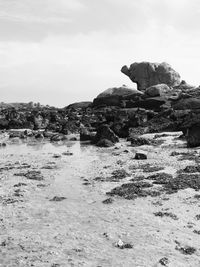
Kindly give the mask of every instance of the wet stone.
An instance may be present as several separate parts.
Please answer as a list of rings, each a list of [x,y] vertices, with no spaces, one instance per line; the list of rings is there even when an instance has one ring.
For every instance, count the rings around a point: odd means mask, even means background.
[[[143,160],[147,159],[147,154],[143,152],[136,152],[135,157],[135,159],[139,160]]]
[[[66,199],[66,197],[63,197],[55,196],[51,199],[49,200],[52,201],[57,202],[62,201]]]
[[[104,200],[101,202],[104,204],[109,204],[113,203],[114,200],[112,198],[108,198]]]

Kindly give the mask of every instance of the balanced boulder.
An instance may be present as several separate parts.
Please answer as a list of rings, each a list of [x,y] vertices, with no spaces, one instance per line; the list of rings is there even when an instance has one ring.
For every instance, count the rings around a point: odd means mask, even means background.
[[[121,72],[128,76],[131,80],[132,81],[137,84],[137,89],[143,91],[147,88],[153,85],[162,84],[166,84],[171,87],[179,85],[181,82],[179,73],[174,70],[168,63],[162,62],[164,63],[159,63],[143,62],[139,63],[135,62],[136,63],[131,64],[129,68],[127,66],[123,66],[121,70]]]

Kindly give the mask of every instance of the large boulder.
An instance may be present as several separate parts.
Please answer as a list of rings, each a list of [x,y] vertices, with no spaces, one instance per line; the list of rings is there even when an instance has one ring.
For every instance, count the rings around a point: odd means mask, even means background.
[[[94,138],[94,143],[99,143],[99,141],[105,139],[110,141],[114,144],[120,141],[119,140],[119,139],[114,132],[110,129],[108,125],[104,124],[105,125],[101,125],[97,130],[97,132]]]
[[[143,94],[142,92],[132,88],[127,87],[127,86],[124,85],[120,87],[115,87],[107,89],[98,95],[93,101],[93,105],[96,106],[119,106],[123,105],[122,100],[129,96],[133,97],[142,95]]]
[[[147,88],[146,87],[145,94],[150,97],[164,96],[171,91],[171,90],[168,85],[164,84],[159,84],[151,86]]]
[[[164,62],[162,63],[157,63],[143,62],[139,63],[135,62],[135,63],[131,64],[129,68],[127,66],[123,66],[121,70],[121,72],[128,76],[133,82],[137,84],[137,89],[143,91],[147,88],[153,85],[162,84],[166,84],[171,87],[179,85],[181,81],[179,73],[174,70],[169,64]]]
[[[109,88],[104,91],[97,96],[97,98],[105,97],[110,96],[119,95],[117,96],[122,96],[136,94],[141,94],[141,92],[136,89],[130,88],[125,85],[124,85],[120,87],[117,87]]]

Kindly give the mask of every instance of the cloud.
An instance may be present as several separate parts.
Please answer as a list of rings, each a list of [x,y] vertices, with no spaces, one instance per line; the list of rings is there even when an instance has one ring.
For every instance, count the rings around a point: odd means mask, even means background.
[[[0,0],[0,75],[1,99],[5,101],[33,101],[63,106],[75,101],[84,100],[91,100],[99,93],[109,87],[125,84],[134,87],[136,86],[124,75],[120,73],[120,69],[124,64],[128,65],[136,61],[168,62],[181,74],[182,78],[191,83],[199,84],[198,62],[200,41],[199,28],[200,17],[198,16],[200,4],[195,0],[175,0],[171,1],[163,0],[142,0],[138,1],[126,0],[37,0]]]

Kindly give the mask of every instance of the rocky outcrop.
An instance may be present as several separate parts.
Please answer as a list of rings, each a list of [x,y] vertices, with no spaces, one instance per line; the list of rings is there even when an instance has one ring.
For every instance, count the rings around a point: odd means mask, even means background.
[[[127,66],[123,66],[121,70],[121,72],[128,76],[131,80],[132,81],[137,84],[137,89],[143,91],[147,88],[154,85],[161,84],[165,84],[169,86],[169,87],[173,87],[179,85],[181,82],[179,73],[174,70],[168,63],[157,63],[143,62],[139,63],[135,62],[136,63],[131,64],[129,68]]]

